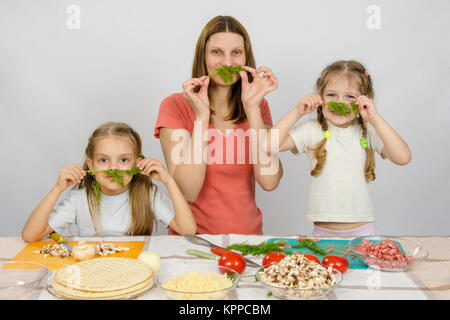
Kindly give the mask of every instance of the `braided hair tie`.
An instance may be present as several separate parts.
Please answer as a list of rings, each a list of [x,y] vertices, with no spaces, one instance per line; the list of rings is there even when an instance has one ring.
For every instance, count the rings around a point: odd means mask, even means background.
[[[363,149],[366,149],[367,147],[367,141],[363,136],[360,140],[360,144]]]

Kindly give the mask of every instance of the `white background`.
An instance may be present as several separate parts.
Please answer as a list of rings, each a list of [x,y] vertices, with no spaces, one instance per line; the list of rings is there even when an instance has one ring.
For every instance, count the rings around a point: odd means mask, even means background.
[[[423,1],[348,1],[196,0],[136,1],[102,0],[40,1],[0,0],[0,181],[0,236],[19,236],[27,217],[55,183],[61,168],[74,163],[83,163],[87,139],[95,128],[106,121],[120,121],[130,124],[143,138],[145,155],[163,160],[159,142],[152,134],[161,100],[172,93],[181,91],[181,83],[190,77],[195,44],[204,24],[217,15],[232,15],[245,26],[250,35],[257,64],[271,67],[279,80],[279,89],[267,96],[275,123],[303,96],[313,91],[315,82],[322,69],[335,60],[356,59],[364,64],[373,78],[378,111],[408,143],[413,153],[413,161],[405,167],[399,167],[378,157],[373,191],[377,227],[380,234],[401,235],[449,235],[450,219],[450,133],[448,127],[450,116],[450,32],[450,2],[445,0]],[[270,193],[257,188],[257,203],[263,213],[264,233],[283,235],[296,233],[310,234],[313,224],[304,221],[310,175],[306,157],[283,153],[281,157],[285,173],[279,187]],[[70,30],[66,25],[69,5],[78,5],[81,11],[81,29]],[[370,16],[366,8],[376,4],[381,10],[381,29],[369,29],[366,24]],[[157,234],[167,233],[160,226]]]

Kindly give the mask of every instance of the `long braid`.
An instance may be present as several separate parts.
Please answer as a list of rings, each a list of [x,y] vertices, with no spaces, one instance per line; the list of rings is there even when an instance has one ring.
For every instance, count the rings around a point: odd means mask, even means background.
[[[316,146],[309,150],[313,150],[314,156],[317,161],[316,165],[312,171],[311,172],[311,176],[315,176],[319,175],[322,171],[326,158],[327,151],[325,147],[326,141],[327,143],[327,138],[324,138],[316,144]],[[326,120],[322,112],[322,106],[317,109],[318,118],[317,119],[319,122],[322,128],[323,132],[326,132],[328,129],[328,125]]]
[[[375,179],[375,159],[373,150],[368,146],[364,149],[366,150],[367,157],[364,174],[365,173],[366,180],[370,181],[374,181]],[[357,118],[361,126],[362,130],[362,134],[364,139],[367,139],[367,128],[365,122],[361,116],[358,116]]]

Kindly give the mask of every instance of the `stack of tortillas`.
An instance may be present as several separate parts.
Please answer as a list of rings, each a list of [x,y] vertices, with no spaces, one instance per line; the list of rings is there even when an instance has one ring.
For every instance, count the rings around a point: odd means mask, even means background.
[[[59,269],[55,274],[52,284],[53,290],[59,295],[66,298],[75,299],[93,299],[97,300],[114,299],[119,299],[134,296],[147,290],[153,286],[153,272],[150,267],[141,261],[129,258],[117,257],[107,257],[88,260]]]

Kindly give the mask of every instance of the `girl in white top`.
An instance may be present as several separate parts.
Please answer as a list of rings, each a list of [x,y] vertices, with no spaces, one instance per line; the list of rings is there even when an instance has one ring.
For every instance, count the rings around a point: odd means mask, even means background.
[[[307,208],[306,220],[314,222],[313,236],[355,236],[376,234],[371,198],[371,181],[375,180],[374,166],[375,168],[374,152],[398,165],[405,165],[411,161],[411,153],[407,144],[378,113],[373,101],[374,94],[371,77],[361,63],[353,61],[338,61],[326,67],[316,83],[316,93],[304,96],[291,111],[280,120],[271,130],[269,136],[278,129],[279,139],[279,146],[274,142],[266,147],[272,152],[289,150],[296,154],[307,153],[312,170],[309,198]],[[344,115],[330,109],[329,101],[348,104],[348,113]],[[292,128],[300,117],[317,110],[317,119],[308,120]],[[351,111],[351,101],[357,105],[357,109]]]
[[[42,239],[54,231],[61,233],[68,227],[75,227],[78,236],[117,235],[148,235],[152,233],[153,220],[158,220],[182,234],[196,234],[196,224],[189,206],[174,180],[160,161],[143,157],[141,139],[137,132],[124,123],[109,122],[96,129],[90,138],[86,150],[86,159],[83,167],[77,164],[63,168],[58,178],[57,183],[31,214],[22,230],[22,239],[27,242],[33,242]],[[140,169],[140,173],[134,174],[130,171],[121,175],[123,183],[117,182],[104,170],[131,170],[135,168]],[[152,183],[152,178],[164,183],[169,193],[170,198]],[[57,204],[58,199],[65,190],[76,184],[63,200]]]

